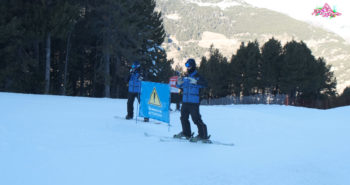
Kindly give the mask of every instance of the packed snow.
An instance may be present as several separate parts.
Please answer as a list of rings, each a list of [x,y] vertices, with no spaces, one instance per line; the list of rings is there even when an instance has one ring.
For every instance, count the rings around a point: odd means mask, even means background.
[[[75,185],[79,184],[90,185],[114,185],[118,184],[129,185],[270,185],[278,184],[285,185],[350,185],[350,115],[350,106],[326,110],[320,110],[297,107],[276,105],[239,105],[217,106],[201,106],[202,117],[208,128],[211,139],[223,142],[234,142],[234,146],[227,146],[182,142],[162,142],[156,137],[145,137],[143,133],[165,136],[170,136],[181,131],[180,112],[171,112],[171,126],[152,120],[148,123],[132,120],[117,119],[126,115],[126,99],[91,98],[5,93],[0,93],[0,185]],[[197,131],[196,127],[192,124],[193,131]]]

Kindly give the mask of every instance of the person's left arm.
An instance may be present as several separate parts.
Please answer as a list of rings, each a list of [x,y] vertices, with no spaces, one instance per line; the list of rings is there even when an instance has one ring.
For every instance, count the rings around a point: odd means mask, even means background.
[[[200,85],[202,89],[203,88],[207,87],[207,82],[204,78],[199,75],[198,74],[197,85]]]
[[[139,76],[139,80],[142,81],[147,81],[148,79],[147,73],[145,71],[141,71],[143,72],[140,72]]]
[[[190,77],[188,78],[190,83],[193,84],[199,85],[201,88],[207,87],[207,83],[205,79],[203,78],[198,74],[193,77]]]

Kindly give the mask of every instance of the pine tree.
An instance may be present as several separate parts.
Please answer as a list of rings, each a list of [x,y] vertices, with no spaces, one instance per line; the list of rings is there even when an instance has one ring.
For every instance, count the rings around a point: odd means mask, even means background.
[[[302,80],[303,76],[303,71],[305,70],[306,60],[305,56],[307,51],[304,51],[297,42],[293,40],[293,41],[287,43],[283,48],[283,63],[282,61],[283,66],[282,69],[280,85],[282,93],[288,94],[292,102],[294,102],[297,95],[298,91],[300,88],[300,84]]]
[[[71,21],[71,17],[66,15],[72,15],[76,16],[78,13],[76,9],[72,8],[68,0],[42,0],[44,1],[39,1],[35,4],[41,21],[41,29],[44,36],[45,50],[45,94],[48,94],[50,90],[50,83],[51,79],[50,75],[51,71],[52,47],[52,41],[55,36],[59,37],[62,33],[67,27],[67,24]],[[68,11],[73,11],[71,12]]]
[[[23,26],[23,21],[19,16],[21,8],[23,7],[23,3],[16,1],[2,1],[0,4],[1,15],[0,16],[0,74],[0,90],[20,92],[26,89],[22,89],[23,85],[23,81],[27,75],[26,74],[26,64],[22,63],[20,58],[21,46],[25,40],[21,37],[25,32]]]
[[[213,45],[210,46],[209,53],[210,51],[209,59],[203,58],[200,65],[199,72],[204,76],[208,83],[208,87],[207,91],[208,91],[209,98],[216,98],[223,97],[227,96],[229,92],[228,85],[228,77],[229,79],[228,72],[228,63],[226,58],[220,53],[218,49],[215,49]]]
[[[245,71],[246,47],[244,42],[242,42],[239,49],[237,51],[235,56],[234,54],[231,58],[231,61],[229,65],[230,73],[230,77],[232,92],[236,95],[234,96],[240,97],[242,92],[243,87],[243,80],[245,75]]]
[[[333,74],[330,70],[330,66],[326,66],[324,59],[320,58],[316,60],[309,49],[304,42],[297,42],[293,40],[285,45],[283,49],[283,63],[281,77],[281,82],[280,84],[282,92],[288,94],[291,98],[292,102],[296,102],[296,98],[300,98],[298,103],[306,104],[310,104],[321,98],[325,96],[335,96],[335,91],[336,81]]]
[[[149,72],[151,68],[157,72],[155,79],[166,82],[171,72],[171,61],[167,60],[165,51],[160,47],[164,39],[165,32],[162,24],[161,13],[155,11],[155,2],[148,0],[133,0],[129,1],[119,0],[111,0],[95,1],[87,0],[68,1],[64,0],[60,1],[54,0],[33,1],[15,0],[11,1],[5,0],[0,3],[0,9],[2,13],[0,17],[0,55],[2,59],[0,63],[0,90],[34,93],[69,94],[69,95],[108,96],[119,97],[125,95],[125,87],[124,78],[128,72],[128,65],[135,60],[143,62]]]
[[[237,51],[236,55],[232,56],[230,65],[231,77],[230,77],[233,90],[234,94],[237,96],[243,95],[246,96],[253,94],[258,93],[260,85],[261,77],[261,56],[258,41],[249,42],[246,47],[243,41],[240,47]]]
[[[105,0],[101,2],[91,2],[88,11],[91,17],[90,21],[93,25],[93,30],[95,30],[97,39],[97,45],[101,47],[103,62],[103,71],[99,71],[97,76],[103,76],[104,96],[109,97],[111,91],[115,92],[118,97],[123,79],[119,72],[136,60],[140,61],[145,72],[150,73],[146,76],[167,78],[164,74],[170,68],[171,64],[166,58],[166,52],[160,47],[164,40],[165,34],[160,13],[155,11],[155,1],[151,0],[134,0],[130,1],[114,0]],[[165,82],[165,79],[160,80]]]
[[[161,46],[164,41],[165,37],[165,32],[161,12],[158,12],[155,10],[156,6],[156,2],[153,0],[141,0],[138,6],[138,10],[140,10],[142,16],[142,24],[140,24],[138,28],[142,34],[141,35],[142,46],[140,50],[141,55],[138,57],[140,58],[144,68],[151,80],[160,82],[164,82],[168,83],[169,78],[173,72],[171,65],[172,61],[167,61],[167,56],[165,51]]]
[[[208,79],[208,77],[210,78],[209,74],[208,61],[204,55],[201,59],[200,66],[198,68],[199,75],[200,73],[204,78]],[[202,99],[209,99],[210,97],[210,93],[208,92],[210,92],[209,88],[205,88],[201,93]],[[177,66],[178,68],[183,69],[181,68]]]
[[[261,87],[260,82],[261,78],[260,73],[261,75],[261,68],[260,70],[261,64],[261,56],[258,41],[253,41],[255,42],[249,42],[246,48],[247,51],[245,68],[245,73],[243,77],[243,85],[244,89],[243,90],[243,94],[246,95],[257,94],[259,91],[259,87]]]
[[[90,20],[95,27],[94,29],[99,40],[97,40],[101,43],[100,47],[102,53],[103,69],[102,75],[104,80],[104,97],[110,97],[110,87],[111,79],[110,72],[111,58],[114,53],[115,49],[113,46],[115,46],[114,42],[118,41],[119,37],[117,37],[119,28],[118,22],[121,18],[120,14],[124,11],[123,9],[122,2],[114,0],[106,0],[98,2],[91,2],[90,7],[93,12],[92,15],[94,19]],[[121,23],[122,22],[126,19],[122,19]]]
[[[330,66],[327,66],[325,60],[322,58],[320,58],[316,60],[310,60],[307,66],[307,70],[306,70],[304,78],[302,82],[302,89],[299,90],[303,93],[300,93],[301,98],[310,102],[313,102],[319,99],[324,99],[330,96],[335,96],[335,92],[336,82],[333,76],[333,72],[330,71]]]
[[[1,19],[1,29],[0,43],[3,42],[2,47],[0,45],[0,55],[3,61],[3,75],[0,79],[0,83],[4,84],[4,88],[9,91],[32,93],[39,93],[40,91],[36,87],[41,84],[39,74],[38,74],[40,66],[39,60],[39,56],[38,41],[38,36],[37,32],[34,28],[38,27],[39,21],[34,21],[38,16],[34,13],[38,12],[32,7],[36,4],[21,0],[15,0],[13,1],[2,1],[0,5],[2,10]]]
[[[343,92],[340,97],[341,105],[350,105],[350,87],[346,87],[343,91]]]
[[[270,40],[263,45],[261,53],[262,60],[261,71],[261,75],[262,85],[265,89],[267,91],[276,95],[280,91],[279,88],[278,84],[279,84],[282,59],[281,55],[282,53],[282,47],[280,41],[278,41],[273,38],[271,38]]]

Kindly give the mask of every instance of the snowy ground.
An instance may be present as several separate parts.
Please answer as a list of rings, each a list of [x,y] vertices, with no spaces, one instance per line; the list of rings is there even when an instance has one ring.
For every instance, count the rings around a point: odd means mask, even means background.
[[[235,147],[177,142],[160,142],[158,138],[145,137],[144,132],[158,135],[171,136],[181,130],[178,112],[171,113],[171,128],[164,124],[153,124],[117,119],[113,116],[126,116],[126,100],[87,98],[0,93],[0,185],[7,185],[119,185],[233,185],[350,185],[350,115],[350,106],[328,110],[318,110],[286,106],[248,105],[214,106],[201,106],[202,116],[213,139],[226,142],[235,142]]]

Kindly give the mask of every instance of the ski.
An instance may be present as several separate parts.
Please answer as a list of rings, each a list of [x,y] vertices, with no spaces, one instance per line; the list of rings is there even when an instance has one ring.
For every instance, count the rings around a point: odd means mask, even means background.
[[[145,131],[144,136],[149,137],[153,137],[158,138],[160,142],[189,142],[189,140],[185,138],[177,138],[166,136],[161,136],[150,134],[146,132]]]
[[[210,144],[226,146],[234,146],[234,143],[228,143],[212,140],[209,141],[211,142],[204,142],[200,141],[196,142],[191,142],[187,139],[183,138],[176,138],[168,136],[161,136],[150,134],[146,132],[143,134],[147,137],[154,137],[159,138],[159,141],[162,142],[186,142],[200,144]]]

